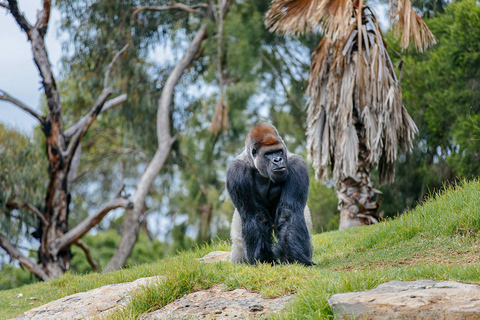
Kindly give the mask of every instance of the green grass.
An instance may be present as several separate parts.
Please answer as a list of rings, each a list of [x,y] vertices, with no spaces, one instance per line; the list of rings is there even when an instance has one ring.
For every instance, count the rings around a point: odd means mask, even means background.
[[[296,299],[286,307],[286,311],[272,318],[278,319],[324,319],[333,318],[331,309],[327,303],[328,297],[335,293],[366,290],[390,280],[409,280],[420,279],[455,280],[472,283],[480,283],[480,181],[463,182],[434,197],[411,212],[394,219],[371,226],[320,234],[313,237],[315,249],[314,260],[318,266],[308,267],[293,265],[273,266],[263,265],[256,266],[234,265],[227,262],[208,264],[200,263],[196,259],[214,250],[229,250],[228,242],[208,246],[151,264],[146,264],[108,274],[92,274],[85,276],[66,275],[56,280],[0,292],[0,319],[16,316],[27,310],[63,296],[91,289],[108,284],[131,281],[141,277],[160,275],[165,277],[160,285],[139,290],[125,308],[112,315],[111,319],[135,319],[141,314],[157,309],[188,293],[222,283],[230,289],[241,288],[261,293],[268,298],[295,292]],[[22,293],[24,297],[16,298],[17,293]]]

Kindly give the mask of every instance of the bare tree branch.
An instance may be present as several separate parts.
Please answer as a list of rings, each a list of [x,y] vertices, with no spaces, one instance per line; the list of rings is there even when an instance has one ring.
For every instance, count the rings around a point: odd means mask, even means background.
[[[48,276],[41,267],[33,262],[28,258],[21,253],[15,246],[10,243],[6,237],[0,234],[0,245],[12,258],[16,259],[24,266],[37,276],[44,281],[49,280]]]
[[[43,125],[45,120],[45,118],[29,107],[20,101],[16,99],[3,90],[1,88],[0,90],[0,100],[6,101],[10,102],[20,108],[34,117]]]
[[[107,68],[107,71],[104,80],[104,88],[107,88],[108,84],[108,79],[112,68],[115,62],[122,53],[128,48],[129,44],[126,44],[121,50],[116,53],[113,59],[110,63]]]
[[[7,9],[8,10],[10,10],[10,8],[8,4],[6,3],[4,3],[0,2],[0,7],[3,7]]]
[[[82,143],[80,143],[77,148],[74,154],[70,163],[70,169],[68,173],[68,176],[67,183],[69,189],[72,184],[77,178],[77,171],[80,164],[80,160],[82,148]]]
[[[107,101],[104,105],[101,111],[101,113],[118,106],[119,105],[127,100],[127,94],[123,94]]]
[[[34,214],[41,220],[44,225],[48,225],[49,224],[47,220],[43,214],[34,206],[29,203],[25,202],[24,203],[20,205],[19,203],[11,201],[7,201],[6,204],[7,209],[12,210],[17,210],[21,208],[25,208],[27,209]]]
[[[9,9],[12,14],[20,27],[26,32],[29,37],[31,36],[29,34],[32,27],[28,22],[24,16],[20,11],[18,7],[18,4],[16,0],[8,0],[9,5]]]
[[[86,133],[90,126],[91,126],[104,105],[107,98],[112,94],[113,90],[110,88],[105,88],[102,92],[92,108],[87,115],[85,120],[75,133],[72,138],[64,155],[67,158],[72,159],[73,156],[80,142]]]
[[[125,188],[125,184],[122,182],[120,186],[115,195],[115,198],[120,198],[122,193],[123,192]],[[123,182],[123,171],[122,173],[122,178],[121,178]]]
[[[35,28],[38,29],[43,36],[45,35],[47,30],[51,11],[51,0],[43,0],[43,9],[39,14],[38,19],[35,25]]]
[[[100,112],[100,114],[105,112],[112,108],[116,107],[127,100],[127,94],[123,94],[121,95],[116,97],[105,102]],[[71,138],[77,131],[80,128],[84,126],[86,122],[89,118],[88,113],[87,115],[83,117],[64,132],[64,136],[65,135],[67,139]]]
[[[88,246],[83,242],[79,239],[72,244],[74,244],[81,248],[84,252],[86,257],[94,272],[99,272],[99,268],[98,264],[93,258],[90,251]]]
[[[234,0],[223,0],[224,3],[223,4],[220,10],[220,19],[224,20],[231,6],[236,1]]]
[[[23,204],[24,209],[25,208],[26,208],[34,214],[41,220],[44,225],[49,225],[49,223],[48,221],[42,213],[34,206],[29,203],[25,202]]]
[[[136,8],[132,15],[132,19],[140,12],[145,10],[154,11],[164,11],[181,10],[192,13],[197,14],[205,18],[206,18],[206,14],[194,9],[201,8],[208,8],[208,4],[199,4],[190,6],[172,1],[172,5],[170,6],[157,7],[151,6],[144,6]]]
[[[72,244],[83,237],[87,232],[98,224],[105,216],[110,211],[120,207],[127,208],[132,208],[132,203],[128,199],[120,198],[115,198],[104,205],[96,212],[92,215],[88,217],[80,223],[75,227],[62,236],[56,239],[54,243],[55,247],[54,251],[58,252],[63,249]]]

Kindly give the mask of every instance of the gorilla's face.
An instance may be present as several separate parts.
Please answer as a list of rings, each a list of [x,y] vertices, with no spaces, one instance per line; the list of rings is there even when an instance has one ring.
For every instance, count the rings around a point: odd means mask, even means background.
[[[264,147],[257,149],[256,147],[252,148],[251,152],[256,168],[263,177],[269,178],[272,182],[276,183],[284,181],[286,177],[287,173],[287,156],[286,151],[282,144],[274,147]]]

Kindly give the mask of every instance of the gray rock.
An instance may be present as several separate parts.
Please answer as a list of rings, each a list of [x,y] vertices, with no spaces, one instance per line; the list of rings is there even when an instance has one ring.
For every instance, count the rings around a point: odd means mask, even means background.
[[[417,280],[419,281],[393,281],[385,283],[372,290],[339,294],[333,295],[328,301],[332,306],[336,317],[344,320],[346,316],[358,319],[430,319],[434,320],[480,319],[480,286],[472,284],[467,284],[451,281]]]
[[[126,303],[130,294],[137,289],[142,286],[157,282],[162,278],[158,277],[151,277],[149,278],[141,278],[132,282],[109,285],[83,292],[78,293],[56,300],[44,305],[28,311],[14,319],[33,319],[37,320],[44,319],[90,319],[95,317],[104,316]]]
[[[199,259],[198,260],[202,262],[209,263],[215,262],[218,261],[230,261],[230,257],[231,253],[230,251],[215,251],[210,253]]]
[[[232,291],[228,291],[222,286],[216,286],[207,290],[191,293],[152,313],[145,316],[142,320],[165,319],[239,319],[264,317],[272,313],[280,311],[284,306],[293,296],[280,297],[271,299],[267,299],[257,293],[249,292],[243,289],[237,289]]]

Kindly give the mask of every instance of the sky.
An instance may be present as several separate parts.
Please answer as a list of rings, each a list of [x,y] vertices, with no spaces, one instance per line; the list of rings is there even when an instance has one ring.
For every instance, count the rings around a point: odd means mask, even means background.
[[[27,36],[16,23],[13,17],[2,7],[0,7],[0,88],[38,112],[40,108],[40,99],[42,91],[41,84],[41,79],[34,63],[30,44],[27,40]],[[0,101],[0,122],[18,130],[24,133],[30,134],[38,121],[28,114],[12,104],[4,101]],[[49,27],[46,37],[46,45],[49,58],[53,68],[54,75],[58,75],[59,67],[59,62],[61,55],[61,42],[56,36],[56,30],[59,24],[60,16],[59,12],[53,8],[50,20]],[[36,13],[41,7],[41,2],[37,0],[24,0],[19,2],[20,11],[23,12],[30,24],[36,23]]]

